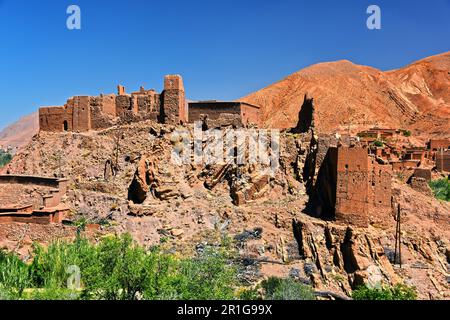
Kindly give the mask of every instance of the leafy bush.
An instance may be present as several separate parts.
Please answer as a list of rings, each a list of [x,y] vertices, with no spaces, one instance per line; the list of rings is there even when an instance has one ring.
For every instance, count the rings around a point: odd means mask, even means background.
[[[402,284],[398,284],[392,287],[383,286],[378,288],[370,288],[366,286],[362,286],[353,291],[352,298],[355,300],[413,300],[417,299],[417,294],[415,288]]]
[[[15,255],[7,253],[0,251],[0,286],[2,289],[3,295],[6,295],[12,298],[15,297],[21,297],[24,290],[30,283],[30,279],[28,267],[25,263],[20,260],[20,258]]]
[[[210,300],[215,299],[226,300],[234,298],[234,290],[237,283],[237,270],[229,261],[225,252],[215,251],[208,248],[206,251],[193,258],[183,260],[181,264],[180,273],[180,291],[181,299],[189,300],[193,299]]]
[[[315,300],[315,297],[312,288],[306,285],[300,283],[290,278],[280,278],[272,277],[264,281],[263,281],[261,285],[264,290],[264,299],[269,300]]]
[[[74,242],[55,241],[46,248],[34,244],[31,264],[25,264],[16,255],[0,252],[0,299],[36,299],[43,300],[88,299],[124,300],[145,299],[154,300],[161,299],[185,299],[189,300],[210,299],[237,299],[236,290],[239,284],[236,268],[233,264],[232,253],[226,243],[218,248],[208,248],[192,257],[181,258],[175,254],[167,253],[156,247],[147,250],[133,241],[130,235],[104,237],[96,246],[78,236]],[[79,270],[79,288],[69,287],[69,280],[72,275],[69,271],[71,266],[76,266]]]
[[[381,141],[377,140],[373,142],[373,145],[377,147],[383,147],[384,145],[385,144]]]
[[[8,164],[12,159],[12,155],[9,153],[2,150],[0,150],[0,168]]]
[[[402,130],[402,134],[406,137],[410,137],[412,135],[411,131],[407,130]]]
[[[450,201],[450,182],[448,178],[444,178],[442,179],[434,180],[429,182],[430,187],[433,191],[434,196],[438,199],[446,201]]]

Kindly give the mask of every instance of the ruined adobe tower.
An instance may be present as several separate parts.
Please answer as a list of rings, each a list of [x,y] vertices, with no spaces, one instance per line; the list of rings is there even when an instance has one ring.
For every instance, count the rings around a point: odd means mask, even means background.
[[[164,90],[162,96],[162,103],[163,107],[162,112],[162,123],[173,124],[183,123],[187,122],[187,116],[184,87],[182,77],[179,75],[166,75],[164,81]]]

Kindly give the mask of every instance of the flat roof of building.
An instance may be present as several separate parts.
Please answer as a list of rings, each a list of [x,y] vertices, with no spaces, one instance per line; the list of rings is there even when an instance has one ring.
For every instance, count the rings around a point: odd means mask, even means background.
[[[188,103],[189,105],[194,104],[201,105],[210,104],[214,104],[218,105],[223,104],[241,104],[256,108],[260,109],[260,107],[256,105],[251,104],[243,101],[229,101],[211,100],[203,100],[201,101],[192,101]]]

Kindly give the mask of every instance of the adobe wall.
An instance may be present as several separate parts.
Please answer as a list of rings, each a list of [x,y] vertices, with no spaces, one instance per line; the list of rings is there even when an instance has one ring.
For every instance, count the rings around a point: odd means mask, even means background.
[[[260,108],[256,106],[245,103],[241,103],[240,110],[241,108],[241,114],[242,122],[244,125],[253,124],[257,125],[259,127],[261,126],[260,115]]]
[[[382,165],[377,163],[374,158],[369,158],[369,211],[370,221],[378,223],[386,222],[392,210],[392,203],[391,205],[392,197],[392,169],[390,165]]]
[[[127,95],[119,95],[115,97],[116,111],[117,116],[122,116],[125,112],[130,111],[132,110],[131,103],[131,96]]]
[[[239,116],[241,115],[240,104],[235,102],[227,102],[205,101],[201,102],[189,103],[188,112],[188,121],[192,123],[198,121],[202,121],[204,115],[207,115],[208,119],[213,120],[218,120],[224,114],[231,114]]]
[[[52,215],[39,215],[35,216],[31,214],[29,215],[18,214],[14,213],[8,213],[10,214],[3,213],[5,214],[0,214],[0,224],[13,223],[25,223],[40,224],[44,225],[52,223],[53,218]]]
[[[90,111],[91,125],[91,129],[95,130],[104,129],[112,126],[114,122],[114,118],[116,117],[115,96],[113,95],[109,95],[103,96],[104,95],[96,97],[90,97]]]
[[[438,171],[443,172],[443,171],[450,172],[450,152],[448,151],[447,151],[442,154],[439,152],[436,153],[436,167]]]
[[[185,123],[187,122],[187,116],[185,94],[183,81],[181,75],[166,75],[164,81],[164,90],[162,94],[162,117],[162,122],[168,124],[178,124],[182,122]]]
[[[436,151],[440,149],[450,149],[450,140],[448,139],[431,139],[429,143],[429,149]]]
[[[0,208],[7,208],[22,207],[27,205],[31,205],[34,209],[38,209],[45,204],[44,203],[43,195],[51,193],[52,188],[43,186],[30,185],[10,184],[5,184],[1,183],[0,186],[1,190],[0,199]]]
[[[73,130],[73,106],[58,106],[56,107],[43,107],[39,109],[39,118],[40,130],[44,131],[57,132],[63,132],[65,128],[63,123],[66,123],[68,132]]]
[[[400,161],[394,162],[391,163],[393,171],[401,171],[403,170],[415,168],[419,166],[420,162],[416,160],[404,160]]]
[[[369,218],[369,191],[368,187],[369,181],[369,169],[368,152],[366,148],[357,148],[341,147],[338,150],[337,167],[336,202],[336,219],[347,223],[359,226],[367,226]]]
[[[32,224],[36,224],[47,225],[53,223],[62,223],[69,210],[68,208],[61,208],[53,210],[37,210],[30,212],[25,213],[23,212],[0,212],[0,224],[21,223]]]
[[[417,178],[422,178],[426,180],[426,181],[430,181],[432,178],[432,174],[430,169],[420,168],[416,168],[414,171],[414,172],[413,176]]]
[[[63,188],[67,187],[67,179],[63,179],[43,177],[34,176],[18,175],[0,175],[0,183],[12,183],[21,184],[34,185],[45,186],[55,188],[59,188],[61,185]]]
[[[188,121],[191,123],[198,121],[204,121],[209,128],[217,128],[225,126],[231,126],[240,127],[244,125],[254,124],[258,126],[260,125],[260,111],[259,107],[249,104],[241,102],[209,101],[202,101],[196,102],[189,103],[188,110]]]
[[[307,209],[317,216],[326,219],[335,219],[346,224],[350,224],[366,228],[370,222],[379,223],[385,223],[391,212],[391,204],[392,192],[391,183],[392,171],[391,166],[378,164],[374,158],[368,155],[368,150],[364,147],[330,147],[321,164],[315,186],[315,190]]]
[[[0,207],[7,208],[19,207],[27,205],[31,205],[35,210],[43,206],[47,206],[51,207],[56,206],[60,203],[62,196],[67,192],[68,180],[64,179],[56,179],[43,177],[29,176],[0,175],[0,186],[1,190],[0,197]]]
[[[140,92],[132,93],[131,98],[132,107],[131,108],[134,112],[143,115],[151,113],[159,114],[161,107],[161,95],[157,93],[153,90],[144,90],[142,88]]]
[[[85,132],[91,130],[92,126],[91,125],[91,117],[90,100],[90,96],[78,96],[72,98],[68,100],[67,104],[69,107],[73,107],[73,124],[72,131],[79,132]]]
[[[113,117],[117,116],[116,115],[115,94],[111,94],[109,95],[102,95],[99,97],[93,97],[92,102],[91,100],[91,105],[99,105],[102,112]]]

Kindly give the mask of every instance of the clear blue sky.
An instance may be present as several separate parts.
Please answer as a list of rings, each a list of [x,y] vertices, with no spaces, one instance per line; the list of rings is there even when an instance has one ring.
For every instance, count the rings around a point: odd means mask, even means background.
[[[420,58],[450,50],[450,0],[412,1],[401,0],[373,1],[357,0],[353,1],[249,0],[174,0],[170,1],[106,0],[52,0],[42,1],[0,0],[0,42],[1,48],[0,71],[0,128],[22,116],[37,110],[40,105],[62,105],[70,95],[113,93],[118,83],[124,84],[131,92],[141,85],[161,91],[163,75],[177,72],[184,77],[187,96],[192,99],[235,99],[268,85],[308,65],[318,62],[345,59],[386,70],[400,67]],[[71,31],[66,28],[66,9],[71,4],[78,4],[82,11],[82,30]],[[382,12],[382,29],[374,31],[366,29],[366,8],[371,4],[380,5]]]

